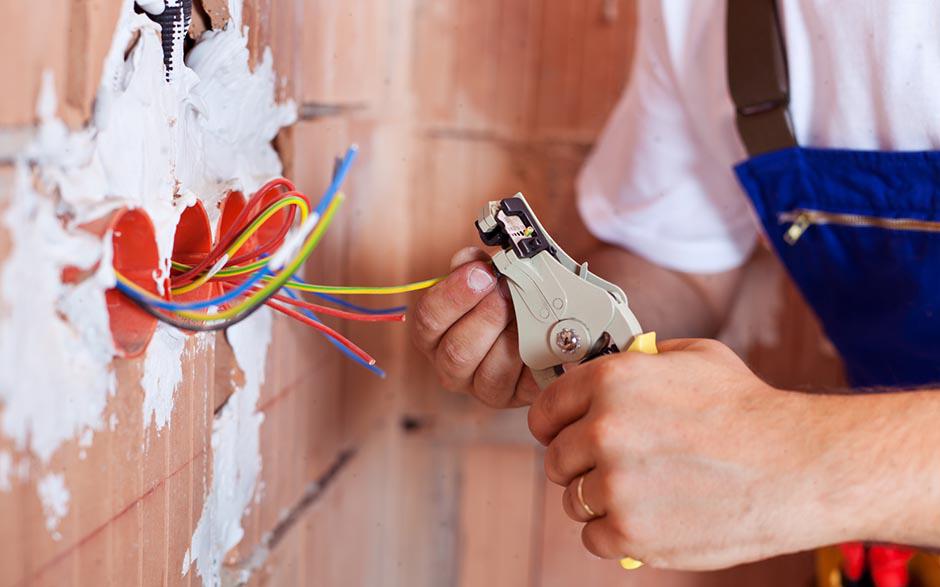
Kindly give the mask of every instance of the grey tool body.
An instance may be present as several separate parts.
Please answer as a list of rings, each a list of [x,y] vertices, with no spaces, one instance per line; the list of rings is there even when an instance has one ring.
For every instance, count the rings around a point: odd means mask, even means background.
[[[629,307],[627,297],[621,288],[589,272],[587,263],[578,264],[559,247],[543,228],[521,193],[511,198],[488,202],[476,223],[483,243],[502,248],[492,256],[495,268],[507,280],[515,310],[521,359],[532,371],[539,386],[544,389],[563,372],[562,365],[589,360],[598,356],[626,350],[642,329]]]

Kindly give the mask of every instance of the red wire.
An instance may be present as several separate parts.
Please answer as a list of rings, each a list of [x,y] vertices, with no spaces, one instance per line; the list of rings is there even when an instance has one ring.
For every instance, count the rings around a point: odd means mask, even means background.
[[[267,195],[270,191],[279,187],[285,187],[290,193],[296,190],[294,184],[285,178],[275,178],[262,186],[248,201],[226,233],[220,237],[219,241],[201,261],[188,270],[173,277],[174,285],[182,285],[191,281],[218,260],[224,252],[237,237],[238,232],[247,226],[246,220],[253,209],[263,197]]]
[[[234,265],[238,265],[248,261],[252,261],[264,254],[273,252],[282,243],[288,232],[292,224],[296,212],[296,208],[292,206],[287,211],[287,217],[275,236],[270,239],[250,252],[239,255],[229,260],[227,264]],[[309,209],[310,203],[309,199],[305,194],[295,191],[289,191],[281,194],[281,199],[294,196],[302,198],[307,204]],[[265,212],[261,210],[255,217],[256,218]]]
[[[335,330],[326,325],[311,319],[304,315],[270,300],[266,304],[274,309],[332,337],[345,347],[371,365],[376,363],[375,359],[351,341]]]
[[[380,314],[378,315],[350,312],[330,307],[290,298],[285,296],[277,295],[273,295],[272,299],[288,304],[304,308],[326,315],[353,320],[367,322],[405,322],[405,314]]]

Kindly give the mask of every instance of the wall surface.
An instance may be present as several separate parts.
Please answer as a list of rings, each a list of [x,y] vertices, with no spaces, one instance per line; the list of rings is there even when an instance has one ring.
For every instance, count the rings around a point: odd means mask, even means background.
[[[343,331],[375,354],[390,376],[382,381],[347,361],[314,333],[279,316],[272,318],[270,345],[258,352],[255,338],[268,336],[266,322],[238,334],[154,339],[177,349],[179,380],[159,402],[144,389],[145,374],[163,374],[152,346],[143,357],[113,360],[115,386],[91,424],[61,442],[50,455],[39,455],[33,434],[21,442],[0,430],[0,585],[256,585],[561,586],[565,585],[702,586],[805,584],[811,573],[811,557],[799,555],[720,573],[693,575],[644,569],[628,574],[583,552],[576,528],[560,510],[560,489],[544,481],[541,450],[528,438],[523,411],[495,412],[441,391],[398,325],[346,324]],[[275,142],[288,176],[311,194],[325,188],[335,157],[354,141],[362,152],[346,189],[350,199],[309,266],[309,274],[326,283],[392,284],[442,274],[453,251],[477,240],[471,223],[483,201],[524,191],[555,238],[573,252],[589,246],[572,204],[574,176],[628,77],[635,22],[631,0],[245,0],[242,16],[251,66],[261,68],[266,47],[272,51],[278,99],[295,103],[299,120],[280,131]],[[53,201],[57,190],[44,190],[33,160],[24,177],[22,155],[34,137],[43,72],[50,72],[57,89],[56,115],[74,132],[93,123],[95,97],[115,30],[128,5],[118,0],[56,0],[33,5],[7,0],[0,49],[19,58],[0,61],[7,88],[0,96],[0,210],[7,211],[23,193],[22,176]],[[724,337],[773,383],[839,382],[840,372],[815,325],[769,255],[758,253]],[[237,4],[204,0],[195,29],[222,28]],[[81,394],[42,406],[37,422],[85,404]],[[16,236],[7,224],[0,228],[0,261],[16,255]],[[0,391],[0,417],[11,412],[14,399]],[[30,339],[34,353],[44,353],[42,340]]]

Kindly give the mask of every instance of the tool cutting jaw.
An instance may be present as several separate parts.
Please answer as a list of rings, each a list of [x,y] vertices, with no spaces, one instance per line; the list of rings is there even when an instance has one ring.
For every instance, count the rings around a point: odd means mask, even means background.
[[[494,266],[507,281],[514,305],[519,339],[519,349],[522,360],[532,370],[539,385],[544,388],[562,373],[564,364],[586,361],[601,355],[626,350],[642,329],[629,307],[626,295],[619,287],[590,273],[587,263],[578,264],[559,247],[543,228],[522,194],[510,198],[488,202],[476,223],[484,244],[502,247],[493,257]]]

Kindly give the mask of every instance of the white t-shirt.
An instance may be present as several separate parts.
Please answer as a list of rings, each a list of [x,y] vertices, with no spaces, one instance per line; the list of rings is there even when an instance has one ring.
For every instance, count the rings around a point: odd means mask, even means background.
[[[727,87],[725,40],[726,0],[640,0],[637,51],[631,80],[578,180],[579,208],[589,229],[600,239],[621,246],[665,267],[690,272],[716,272],[739,266],[750,256],[759,228],[731,167],[747,156],[734,127],[734,109]],[[798,142],[803,146],[890,150],[940,150],[940,0],[779,0],[789,63],[792,117]]]

